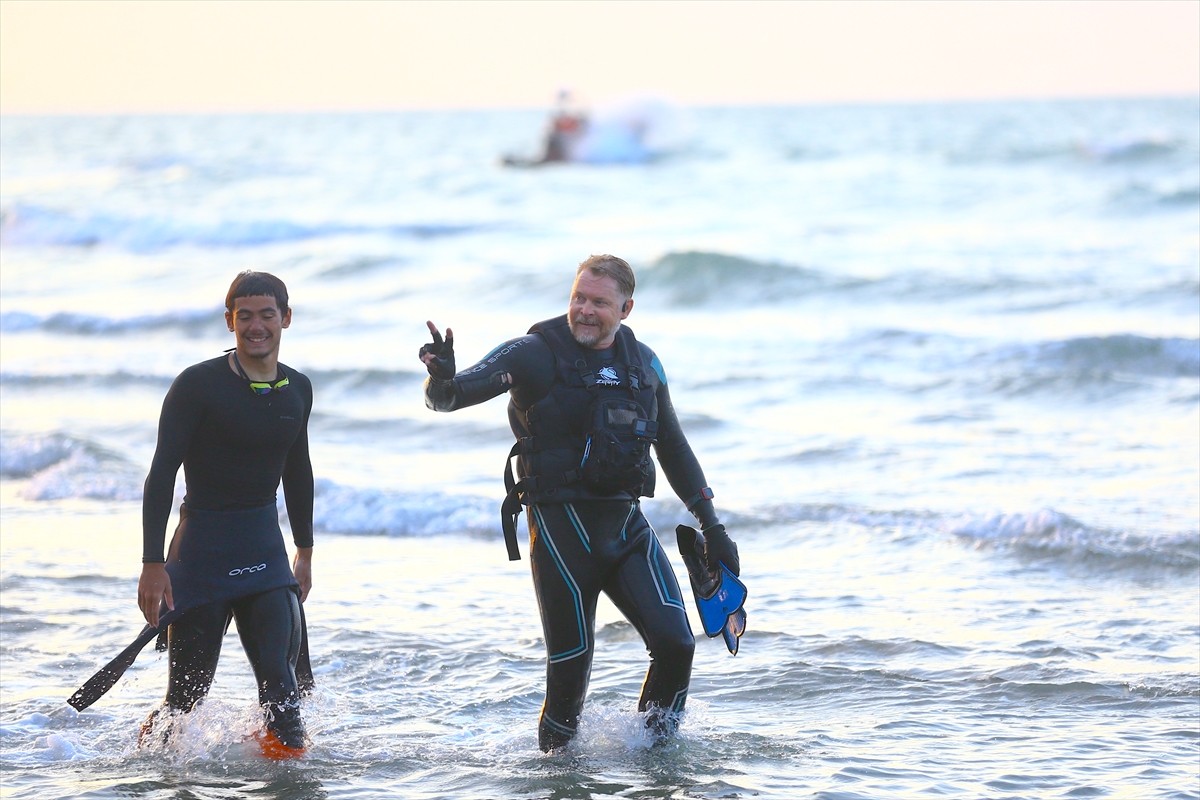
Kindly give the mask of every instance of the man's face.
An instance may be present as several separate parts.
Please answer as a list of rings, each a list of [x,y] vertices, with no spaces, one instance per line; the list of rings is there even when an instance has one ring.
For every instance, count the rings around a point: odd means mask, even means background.
[[[260,359],[273,355],[277,356],[282,330],[290,325],[291,310],[281,313],[274,296],[249,296],[236,298],[233,312],[226,311],[226,318],[230,329],[235,335],[238,353],[247,357]]]
[[[569,326],[573,336],[580,345],[595,349],[604,349],[612,345],[620,322],[627,317],[633,306],[633,300],[625,298],[621,293],[615,280],[607,276],[596,276],[586,269],[577,275],[572,290],[568,313]]]

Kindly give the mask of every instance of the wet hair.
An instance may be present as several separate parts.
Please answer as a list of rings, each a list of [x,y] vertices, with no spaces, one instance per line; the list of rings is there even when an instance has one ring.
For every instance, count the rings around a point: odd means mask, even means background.
[[[226,310],[233,313],[236,300],[241,297],[262,296],[269,296],[274,298],[281,314],[289,310],[287,289],[282,280],[269,273],[247,270],[238,274],[231,284],[225,302]]]
[[[626,261],[618,257],[608,254],[592,255],[579,264],[577,271],[577,276],[586,269],[590,271],[593,275],[610,277],[614,280],[623,296],[628,299],[632,297],[635,289],[635,277],[632,269]]]

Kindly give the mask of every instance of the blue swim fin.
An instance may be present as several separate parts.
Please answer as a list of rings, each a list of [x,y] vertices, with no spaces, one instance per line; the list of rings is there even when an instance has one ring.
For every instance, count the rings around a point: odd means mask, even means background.
[[[688,572],[701,622],[706,635],[712,639],[721,634],[730,653],[736,656],[741,638],[746,628],[746,613],[743,606],[749,593],[741,580],[722,563],[720,574],[709,571],[704,559],[704,535],[689,526],[679,525],[677,529],[678,546]]]

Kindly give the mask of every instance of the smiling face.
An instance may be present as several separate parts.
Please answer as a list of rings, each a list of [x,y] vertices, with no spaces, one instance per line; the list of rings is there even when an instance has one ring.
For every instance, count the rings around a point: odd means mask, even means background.
[[[616,281],[607,275],[596,275],[584,268],[577,276],[572,289],[568,313],[568,320],[571,333],[579,344],[594,349],[605,349],[613,345],[616,332],[622,320],[627,317],[633,306],[633,300],[623,295]]]
[[[269,295],[256,295],[236,298],[232,311],[226,311],[226,317],[229,329],[235,333],[238,356],[243,359],[268,360],[277,360],[282,330],[290,325],[291,310],[281,312],[276,299]]]

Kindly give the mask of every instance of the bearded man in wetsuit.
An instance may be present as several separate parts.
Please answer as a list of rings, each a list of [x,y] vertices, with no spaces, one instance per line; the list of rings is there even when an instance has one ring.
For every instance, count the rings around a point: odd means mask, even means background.
[[[648,452],[651,445],[672,489],[702,526],[708,565],[716,572],[720,561],[737,575],[740,569],[737,550],[718,518],[704,474],[679,424],[659,358],[621,323],[633,310],[634,272],[624,260],[611,255],[594,255],[579,264],[566,315],[535,324],[527,335],[506,341],[469,369],[455,373],[452,329],[443,338],[433,322],[426,323],[434,340],[419,352],[429,374],[424,390],[426,405],[436,411],[455,411],[509,393],[509,422],[518,441],[509,457],[518,459],[518,475],[505,474],[509,492],[502,514],[510,558],[519,558],[513,524],[523,505],[526,511],[532,574],[547,647],[546,693],[539,726],[539,747],[545,752],[564,746],[576,735],[592,665],[596,604],[603,591],[641,635],[651,657],[638,706],[652,735],[661,740],[675,733],[686,700],[695,644],[675,574],[640,506],[639,497],[653,495],[655,475]]]
[[[301,606],[311,587],[314,482],[306,430],[314,398],[309,378],[278,361],[281,332],[291,324],[286,285],[272,274],[248,271],[238,274],[227,293],[225,318],[237,346],[221,356],[193,365],[176,378],[163,403],[155,454],[145,483],[143,507],[143,565],[138,587],[138,604],[148,624],[156,629],[168,619],[169,678],[165,702],[143,725],[143,736],[152,732],[163,709],[187,713],[207,694],[214,676],[229,620],[236,619],[238,633],[254,671],[266,727],[258,737],[265,755],[278,758],[302,754],[306,743],[299,703],[304,686],[295,673],[305,629]],[[183,465],[187,490],[168,557],[164,557],[165,530],[171,509],[177,472]],[[276,492],[281,480],[296,552],[290,568],[277,515]]]

